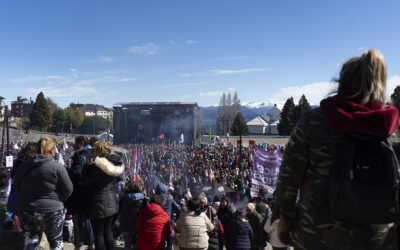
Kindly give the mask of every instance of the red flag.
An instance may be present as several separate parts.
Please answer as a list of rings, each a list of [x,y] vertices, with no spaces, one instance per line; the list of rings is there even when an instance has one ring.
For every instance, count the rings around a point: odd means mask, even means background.
[[[165,137],[164,133],[158,136],[159,139],[164,139]]]

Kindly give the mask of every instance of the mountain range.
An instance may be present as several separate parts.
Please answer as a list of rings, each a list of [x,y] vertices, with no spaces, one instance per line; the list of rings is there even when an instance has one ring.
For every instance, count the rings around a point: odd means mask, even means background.
[[[246,122],[250,121],[251,120],[260,115],[267,113],[275,104],[263,102],[251,102],[240,106],[241,107],[241,111]],[[208,131],[210,124],[213,132],[213,134],[216,130],[216,124],[218,113],[217,114],[218,106],[211,106],[209,107],[200,107],[202,126],[205,130],[206,131]],[[278,108],[280,108],[281,109],[282,108],[278,106]]]

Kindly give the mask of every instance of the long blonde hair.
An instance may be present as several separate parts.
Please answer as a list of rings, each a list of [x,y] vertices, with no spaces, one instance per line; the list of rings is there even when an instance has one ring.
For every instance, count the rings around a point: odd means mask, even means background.
[[[38,142],[38,153],[42,155],[50,154],[52,150],[56,147],[56,143],[52,138],[44,137],[46,138],[41,138]]]
[[[361,57],[355,57],[348,60],[343,66],[340,73],[340,77],[338,81],[339,85],[337,92],[343,96],[350,99],[356,99],[360,104],[364,105],[374,101],[378,101],[385,102],[386,83],[387,73],[386,64],[383,56],[377,49],[371,49],[364,52]]]
[[[108,142],[96,141],[93,148],[93,154],[100,157],[104,156],[106,154],[111,154],[113,153],[113,149],[111,148],[111,144]]]

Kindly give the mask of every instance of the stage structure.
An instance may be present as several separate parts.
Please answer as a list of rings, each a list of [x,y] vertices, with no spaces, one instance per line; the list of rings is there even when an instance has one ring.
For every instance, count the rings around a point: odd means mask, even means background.
[[[200,111],[197,103],[171,102],[122,102],[114,105],[113,110],[113,118],[114,144],[135,143],[160,143],[164,142],[166,144],[175,142],[179,143],[183,136],[183,143],[189,145],[196,145],[200,142],[201,132],[201,128]]]

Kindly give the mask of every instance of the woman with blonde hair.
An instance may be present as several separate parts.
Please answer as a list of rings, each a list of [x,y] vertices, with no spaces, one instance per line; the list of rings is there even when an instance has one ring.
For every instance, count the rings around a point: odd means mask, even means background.
[[[118,202],[118,198],[115,186],[124,170],[124,166],[120,156],[114,153],[109,142],[96,141],[94,145],[92,154],[95,158],[93,164],[90,165],[87,172],[83,178],[81,185],[88,188],[88,205],[87,210],[92,226],[95,239],[95,249],[101,250],[105,249],[109,250],[114,248],[114,240],[112,232],[112,224],[113,216],[119,211]]]
[[[17,169],[13,182],[13,187],[19,194],[17,200],[17,208],[21,221],[21,225],[22,231],[25,237],[25,249],[38,249],[43,231],[49,241],[50,249],[55,250],[63,249],[62,226],[64,218],[64,203],[71,194],[73,187],[65,167],[58,163],[54,160],[56,143],[52,138],[41,138],[37,144],[38,152],[30,157]]]
[[[275,193],[274,213],[280,212],[278,232],[281,241],[286,245],[294,245],[296,249],[397,249],[395,221],[379,223],[365,222],[375,215],[373,211],[366,217],[357,221],[356,217],[366,212],[349,206],[341,206],[343,212],[355,215],[349,220],[332,216],[338,212],[330,207],[335,200],[329,198],[332,177],[331,172],[338,158],[347,152],[343,150],[346,143],[353,141],[357,143],[353,145],[359,154],[364,154],[376,145],[387,144],[387,138],[393,143],[397,143],[396,134],[399,124],[399,116],[398,111],[394,106],[385,106],[386,76],[386,65],[383,57],[378,50],[373,49],[363,52],[361,57],[353,57],[345,63],[341,70],[336,94],[321,101],[320,107],[307,112],[303,115],[292,133],[283,157]],[[349,173],[349,179],[358,178],[357,165]],[[372,177],[370,167],[362,164],[361,168]],[[352,160],[345,156],[343,165],[354,165]],[[369,203],[378,207],[382,204],[377,199],[376,204]],[[383,160],[379,169],[385,168]],[[341,171],[340,176],[348,172]],[[354,195],[353,200],[361,196]]]

